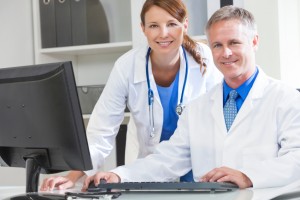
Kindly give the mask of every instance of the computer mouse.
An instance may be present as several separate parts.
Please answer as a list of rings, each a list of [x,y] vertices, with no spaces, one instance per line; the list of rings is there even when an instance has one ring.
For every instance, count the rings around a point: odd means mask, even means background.
[[[99,190],[99,186],[98,188],[99,185],[104,184],[106,184],[107,183],[105,179],[100,179],[100,182],[98,186],[96,186],[95,187],[94,181],[91,181],[89,185],[87,190],[90,191],[94,191],[96,190],[94,189]]]
[[[108,182],[104,179],[100,179],[100,184],[106,184]]]

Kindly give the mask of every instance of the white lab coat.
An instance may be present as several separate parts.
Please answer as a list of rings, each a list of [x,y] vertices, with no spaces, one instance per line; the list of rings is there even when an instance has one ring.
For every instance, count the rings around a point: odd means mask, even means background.
[[[186,173],[192,168],[195,181],[205,174],[209,171],[217,167],[225,166],[239,170],[246,174],[251,179],[254,188],[273,187],[282,186],[300,179],[300,93],[294,89],[286,86],[281,83],[266,76],[261,69],[254,84],[236,117],[229,132],[227,133],[223,115],[223,91],[222,84],[218,85],[206,94],[194,101],[190,102],[185,111],[179,120],[177,129],[169,141],[163,142],[158,146],[154,153],[150,155],[145,159],[140,159],[130,165],[112,170],[116,173],[119,174],[123,182],[130,181],[170,181]]]
[[[111,151],[114,145],[115,138],[124,117],[124,110],[127,104],[131,114],[131,118],[128,126],[128,130],[132,135],[128,136],[134,139],[132,145],[127,143],[127,148],[130,148],[130,146],[137,147],[130,151],[134,156],[130,157],[143,157],[152,152],[154,146],[159,143],[163,121],[163,110],[151,68],[151,63],[149,60],[149,70],[150,84],[154,94],[154,108],[155,137],[151,138],[150,133],[148,97],[148,90],[146,78],[145,63],[146,53],[148,47],[131,50],[122,56],[117,60],[104,89],[91,115],[87,129],[87,134],[94,170],[86,172],[89,175],[93,174],[96,170],[100,168]],[[207,65],[207,71],[203,77],[200,71],[200,65],[194,61],[191,55],[187,51],[188,64],[188,75],[183,100],[183,104],[187,104],[191,100],[206,92],[215,85],[222,80],[222,75],[215,67],[209,47],[203,44],[199,44],[199,49]],[[181,47],[180,49],[180,68],[178,92],[179,98],[181,95],[185,73],[185,61]]]

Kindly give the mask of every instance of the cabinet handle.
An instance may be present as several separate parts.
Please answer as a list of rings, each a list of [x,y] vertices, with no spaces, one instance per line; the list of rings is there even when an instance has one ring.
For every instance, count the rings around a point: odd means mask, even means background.
[[[66,1],[64,0],[59,0],[59,3],[64,3]]]

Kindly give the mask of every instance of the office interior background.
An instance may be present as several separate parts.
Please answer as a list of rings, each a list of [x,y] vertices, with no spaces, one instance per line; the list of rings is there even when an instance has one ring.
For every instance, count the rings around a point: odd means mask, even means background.
[[[110,31],[110,45],[89,45],[78,48],[68,47],[56,48],[49,50],[41,49],[41,42],[38,6],[38,0],[29,0],[25,1],[15,0],[0,0],[0,22],[1,26],[0,37],[0,67],[2,68],[68,60],[73,61],[77,85],[104,85],[106,82],[115,60],[125,52],[132,48],[144,43],[145,39],[140,30],[140,20],[139,15],[143,0],[100,0],[105,10]],[[242,6],[252,12],[257,20],[260,42],[259,48],[257,54],[257,64],[269,75],[277,79],[282,80],[293,87],[300,88],[300,66],[299,62],[300,52],[300,0],[233,0],[235,5]],[[220,0],[185,0],[188,7],[192,24],[190,28],[195,38],[203,38],[202,33],[204,32],[197,26],[204,26],[205,21],[220,5]],[[25,169],[17,168],[0,167],[0,176],[2,180],[0,185],[25,185]],[[114,157],[108,162],[113,162],[106,167],[106,170],[114,166]],[[197,20],[196,18],[202,16],[195,14],[203,12],[206,18]],[[199,8],[193,5],[200,5]],[[201,5],[206,5],[204,9]]]

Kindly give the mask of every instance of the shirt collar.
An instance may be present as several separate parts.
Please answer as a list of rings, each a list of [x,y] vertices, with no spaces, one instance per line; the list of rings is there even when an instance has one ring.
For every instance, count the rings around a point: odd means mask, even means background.
[[[241,98],[243,99],[243,101],[245,100],[257,76],[259,71],[257,67],[256,68],[256,69],[252,76],[247,80],[240,86],[236,89],[236,90]],[[229,87],[225,81],[223,81],[223,102],[227,102],[226,101],[231,90],[233,90],[233,89]]]

